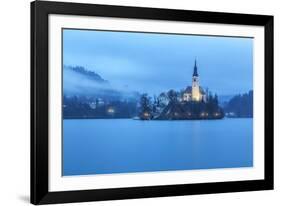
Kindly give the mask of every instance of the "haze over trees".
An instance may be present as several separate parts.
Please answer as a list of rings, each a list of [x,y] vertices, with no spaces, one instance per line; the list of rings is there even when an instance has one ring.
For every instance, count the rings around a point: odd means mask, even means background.
[[[64,66],[64,79],[63,114],[64,118],[133,118],[138,117],[141,119],[173,120],[182,119],[209,119],[222,118],[224,114],[228,117],[253,117],[253,91],[240,95],[236,95],[222,105],[217,95],[210,92],[207,93],[207,102],[200,101],[198,102],[182,102],[183,91],[176,91],[172,89],[168,91],[164,91],[157,95],[150,96],[147,94],[141,94],[137,91],[121,90],[112,86],[110,81],[103,79],[100,75],[95,72],[87,70],[83,67],[78,66],[76,67]]]

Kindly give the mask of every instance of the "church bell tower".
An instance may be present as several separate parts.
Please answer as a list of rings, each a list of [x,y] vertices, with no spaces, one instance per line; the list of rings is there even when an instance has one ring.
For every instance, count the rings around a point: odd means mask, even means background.
[[[197,62],[195,58],[194,71],[193,69],[192,84],[192,100],[195,101],[200,101],[202,100],[202,96],[201,96],[200,92],[199,77],[197,69]]]

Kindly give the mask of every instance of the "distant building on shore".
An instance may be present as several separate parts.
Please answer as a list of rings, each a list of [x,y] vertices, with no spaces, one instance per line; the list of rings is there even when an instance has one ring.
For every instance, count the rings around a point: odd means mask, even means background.
[[[199,78],[197,65],[197,61],[195,59],[195,61],[192,78],[192,86],[188,86],[184,91],[182,95],[182,101],[188,102],[189,101],[195,101],[199,102],[200,101],[207,102],[207,97],[206,93],[200,85],[199,82]]]

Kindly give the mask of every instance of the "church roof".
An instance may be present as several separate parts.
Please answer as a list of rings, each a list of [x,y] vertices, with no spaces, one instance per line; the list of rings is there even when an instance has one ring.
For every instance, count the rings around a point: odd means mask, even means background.
[[[194,70],[193,71],[193,76],[194,76],[198,77],[199,75],[198,74],[197,67],[197,63],[195,58]]]
[[[191,86],[187,86],[185,90],[183,91],[186,93],[192,93],[192,87]],[[206,93],[202,87],[200,85],[199,90],[200,88],[200,93],[203,95],[207,94]]]
[[[184,92],[189,93],[193,92],[192,91],[192,87],[190,86],[186,87],[186,88]]]
[[[206,94],[203,88],[200,86],[199,89],[200,87],[200,92],[202,95]]]
[[[183,91],[186,93],[190,93],[191,95],[192,91],[192,87],[191,86],[187,86],[185,90]],[[206,93],[202,87],[200,85],[199,90],[200,88],[200,93],[203,95],[207,94]]]

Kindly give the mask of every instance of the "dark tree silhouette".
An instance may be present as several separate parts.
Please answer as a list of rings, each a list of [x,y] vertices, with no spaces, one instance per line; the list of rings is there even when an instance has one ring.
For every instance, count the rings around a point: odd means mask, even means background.
[[[225,112],[227,112],[229,116],[234,117],[253,117],[253,90],[248,91],[250,92],[241,95],[241,94],[235,96],[231,99],[229,101],[225,106],[224,108]]]
[[[173,90],[169,90],[167,94],[169,101],[174,103],[177,102],[177,98],[178,96],[177,92]]]
[[[140,98],[140,110],[139,117],[142,119],[148,119],[152,118],[152,109],[151,98],[147,95],[149,94],[142,94]]]
[[[128,101],[112,100],[109,101],[99,100],[99,98],[89,97],[89,98],[82,96],[73,96],[69,97],[63,96],[63,115],[65,119],[86,118],[90,118],[97,119],[101,118],[105,119],[110,118],[134,118],[137,114],[137,100]]]

